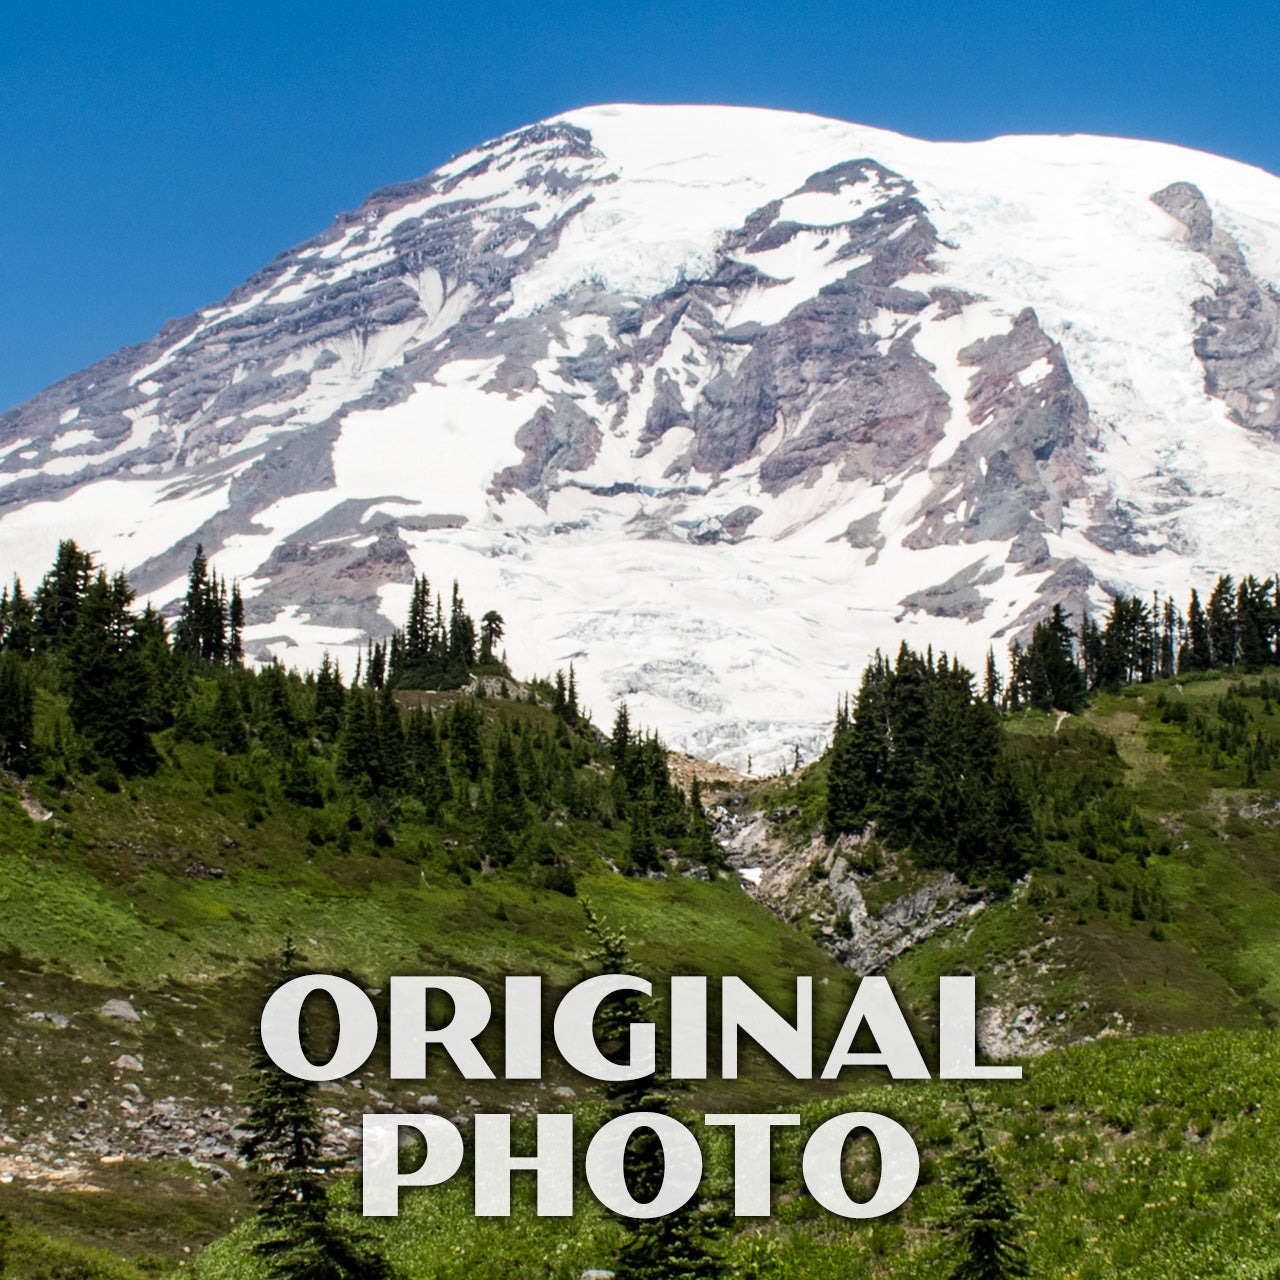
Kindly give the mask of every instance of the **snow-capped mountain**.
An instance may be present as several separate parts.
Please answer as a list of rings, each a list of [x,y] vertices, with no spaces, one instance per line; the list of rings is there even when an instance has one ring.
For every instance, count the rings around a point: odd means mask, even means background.
[[[1231,161],[1162,144],[1095,137],[1004,137],[981,143],[934,143],[811,116],[739,108],[605,105],[531,126],[462,155],[421,180],[380,190],[321,235],[280,255],[227,298],[106,359],[0,416],[0,565],[32,581],[71,535],[163,606],[179,598],[197,541],[249,598],[248,650],[305,666],[402,621],[415,571],[446,590],[459,577],[472,608],[499,608],[521,666],[547,672],[574,662],[586,704],[605,722],[616,699],[684,749],[764,770],[821,745],[835,701],[874,649],[931,642],[975,664],[1054,603],[1104,605],[1107,591],[1201,586],[1218,573],[1280,565],[1280,178]]]

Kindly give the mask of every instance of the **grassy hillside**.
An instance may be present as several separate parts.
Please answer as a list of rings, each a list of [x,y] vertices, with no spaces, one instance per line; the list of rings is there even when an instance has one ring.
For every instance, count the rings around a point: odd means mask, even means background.
[[[199,1263],[206,1280],[255,1275],[242,1252],[248,1201],[244,1174],[208,1149],[239,1114],[253,1026],[286,935],[307,969],[341,973],[376,991],[395,973],[464,973],[497,990],[507,973],[542,973],[549,997],[586,975],[582,897],[627,932],[638,969],[658,982],[669,973],[739,974],[783,1008],[797,973],[819,979],[819,1039],[830,1039],[855,982],[824,950],[820,921],[787,925],[722,872],[704,880],[685,852],[659,876],[619,874],[635,846],[632,825],[603,802],[548,804],[524,854],[498,867],[483,854],[485,787],[463,783],[444,816],[335,780],[325,743],[311,752],[320,803],[290,798],[288,754],[225,755],[180,726],[155,734],[161,765],[150,777],[62,763],[0,786],[0,1134],[0,1209],[17,1223],[10,1272],[26,1280],[164,1275],[231,1230]],[[927,1042],[940,973],[978,973],[982,1002],[1026,1050],[1026,1080],[973,1093],[1023,1206],[1036,1275],[1271,1276],[1280,1262],[1275,1181],[1264,1176],[1277,1088],[1274,1025],[1280,994],[1280,685],[1253,676],[1159,683],[1099,697],[1082,717],[1021,713],[1005,720],[1012,750],[1032,795],[1046,854],[1027,880],[962,924],[936,934],[893,964],[891,982]],[[709,1084],[687,1098],[690,1110],[801,1108],[814,1124],[833,1107],[884,1111],[908,1126],[925,1156],[923,1184],[901,1212],[873,1226],[843,1223],[818,1211],[780,1158],[775,1219],[745,1227],[729,1250],[741,1276],[946,1275],[954,1196],[948,1185],[965,1109],[953,1085],[795,1085],[756,1058],[738,1084]],[[588,1206],[569,1224],[523,1216],[518,1233],[472,1217],[463,1184],[416,1197],[388,1235],[403,1276],[569,1276],[609,1262],[618,1229]],[[335,1141],[363,1109],[418,1108],[424,1093],[444,1115],[578,1107],[584,1131],[595,1115],[591,1085],[554,1063],[542,1083],[389,1082],[383,1044],[360,1080],[324,1096]],[[780,843],[806,848],[823,816],[825,765],[718,800],[773,812]],[[567,737],[562,722],[543,706],[496,698],[477,703],[487,752],[500,734],[542,743]],[[905,851],[858,881],[873,913],[935,874]],[[610,763],[586,728],[567,736],[581,788],[609,786]],[[65,711],[56,694],[41,690],[36,714],[46,741],[56,740]],[[139,1021],[120,1021],[99,1012],[109,999],[129,1000]],[[211,707],[214,684],[196,685],[196,707]]]
[[[382,992],[391,974],[462,974],[489,986],[500,1011],[502,977],[518,972],[543,975],[547,1001],[586,975],[583,898],[628,934],[638,970],[657,982],[671,973],[738,974],[782,1006],[799,972],[825,983],[819,1025],[830,1038],[852,990],[852,976],[740,890],[733,876],[623,876],[610,868],[626,858],[627,827],[557,817],[554,853],[572,869],[571,894],[540,887],[538,862],[480,873],[465,852],[474,835],[464,822],[429,823],[404,805],[391,838],[378,834],[377,800],[331,802],[319,809],[290,802],[273,782],[247,787],[238,771],[214,785],[226,759],[206,744],[179,742],[158,734],[165,762],[153,776],[127,780],[67,775],[10,781],[0,795],[0,1064],[3,1082],[0,1206],[22,1226],[129,1256],[177,1259],[228,1229],[248,1209],[244,1176],[235,1168],[194,1169],[176,1149],[143,1159],[127,1125],[141,1125],[158,1099],[172,1099],[189,1119],[211,1109],[230,1123],[242,1097],[249,1050],[276,956],[290,936],[306,969],[340,974]],[[521,1101],[542,1107],[552,1085],[584,1091],[584,1082],[564,1066],[552,1066],[543,1086],[464,1081],[451,1074],[423,1082],[389,1082],[383,1043],[356,1089],[327,1099],[349,1122],[374,1090],[386,1103],[416,1110],[418,1096],[431,1092],[448,1115]],[[701,1103],[742,1108],[772,1101],[785,1080],[760,1064],[735,1085],[709,1084]],[[530,732],[558,729],[552,713],[528,703],[495,700],[480,705],[486,731],[519,719]],[[129,1000],[141,1020],[123,1023],[98,1012],[111,999]],[[20,1275],[40,1276],[40,1250],[23,1247]],[[316,839],[317,828],[346,833],[348,840]],[[102,1134],[120,1130],[103,1164]],[[124,1053],[140,1062],[141,1071],[114,1066]]]
[[[1117,1275],[1147,1280],[1197,1276],[1265,1280],[1280,1266],[1280,1189],[1271,1171],[1271,1153],[1280,1134],[1274,1099],[1280,1095],[1280,1047],[1271,1033],[1218,1031],[1180,1037],[1103,1041],[1033,1059],[1022,1081],[969,1089],[987,1142],[995,1148],[1024,1218],[1021,1224],[1033,1275],[1050,1279],[1104,1280]],[[884,1280],[948,1276],[956,1261],[954,1176],[958,1148],[966,1144],[967,1103],[955,1084],[915,1083],[870,1087],[804,1108],[803,1135],[838,1111],[869,1110],[893,1116],[913,1132],[922,1156],[921,1184],[902,1210],[871,1223],[831,1217],[803,1193],[794,1143],[777,1143],[773,1218],[739,1222],[743,1229],[725,1248],[734,1275],[789,1280]],[[498,1280],[511,1275],[573,1280],[587,1269],[608,1267],[619,1232],[581,1192],[582,1208],[573,1220],[538,1219],[526,1195],[509,1222],[472,1217],[468,1183],[460,1184],[403,1194],[403,1214],[385,1225],[392,1256],[405,1280]],[[208,1251],[194,1270],[201,1280],[257,1280],[261,1273],[244,1251],[253,1231],[244,1228]],[[722,1143],[702,1135],[713,1160],[708,1185],[724,1187],[729,1158]],[[851,1147],[851,1188],[872,1158],[859,1143]]]
[[[1280,685],[1272,676],[1212,676],[1131,687],[1118,695],[1099,694],[1085,713],[1064,719],[1048,713],[1022,712],[1005,718],[1009,743],[1033,797],[1045,851],[1026,879],[959,928],[945,930],[908,952],[888,970],[902,1000],[927,1015],[941,973],[977,973],[984,1002],[1011,1025],[1022,1012],[1034,1043],[1063,1045],[1101,1034],[1177,1033],[1212,1028],[1274,1028],[1280,1000]],[[821,824],[825,790],[821,762],[797,778],[771,781],[743,799],[742,806],[777,813],[776,835],[780,848],[805,851]],[[857,880],[872,915],[939,874],[903,851],[879,850],[884,867]],[[821,940],[820,921],[810,933]]]
[[[995,976],[991,993],[1002,1002],[1037,1006],[1041,1023],[1056,1020],[1096,1035],[1110,1018],[1116,1030],[1163,1033],[1221,1027],[1274,1027],[1280,1000],[1280,758],[1260,768],[1239,757],[1280,740],[1280,717],[1271,699],[1253,694],[1260,682],[1217,679],[1133,688],[1123,696],[1100,696],[1082,719],[1065,721],[1056,732],[1049,716],[1012,720],[1012,741],[1036,780],[1048,856],[1013,901],[984,914],[965,939],[938,939],[906,957],[894,974],[908,989],[927,988],[936,973],[965,967]]]

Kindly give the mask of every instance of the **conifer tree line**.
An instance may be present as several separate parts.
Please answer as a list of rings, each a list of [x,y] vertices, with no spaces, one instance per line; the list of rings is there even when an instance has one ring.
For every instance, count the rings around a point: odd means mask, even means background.
[[[154,609],[134,610],[132,590],[122,573],[110,577],[72,542],[65,542],[33,597],[17,582],[0,599],[0,765],[20,773],[41,772],[54,780],[91,777],[112,791],[124,781],[197,758],[210,761],[209,794],[238,797],[255,823],[279,806],[305,816],[310,843],[339,854],[396,847],[404,830],[439,833],[454,875],[513,867],[546,887],[573,894],[576,881],[559,832],[568,823],[619,831],[620,850],[612,856],[620,871],[658,871],[669,854],[714,867],[721,859],[698,795],[690,800],[668,777],[665,748],[655,735],[634,733],[623,705],[612,741],[598,731],[579,707],[574,667],[531,686],[524,703],[460,696],[434,710],[402,706],[390,670],[367,666],[349,685],[327,653],[316,672],[298,673],[271,662],[256,668],[243,663],[237,591],[210,573],[201,549],[192,564],[186,598],[171,633]],[[507,670],[494,656],[503,623],[497,614],[484,615],[477,639],[456,589],[446,628],[461,638],[459,671]],[[411,669],[398,665],[420,639],[412,617],[395,652],[397,680]],[[423,578],[417,588],[420,620],[430,597]],[[427,631],[427,652],[441,637],[434,624]]]
[[[632,729],[626,703],[619,704],[608,748],[613,768],[611,790],[615,811],[627,820],[629,835],[628,855],[635,871],[650,872],[660,869],[662,848],[682,842],[690,856],[707,867],[723,864],[723,855],[712,834],[710,822],[702,803],[700,784],[695,776],[688,799],[680,788],[672,783],[667,766],[666,749],[656,734],[638,734]]]
[[[1280,578],[1273,576],[1261,581],[1251,574],[1237,582],[1231,574],[1219,577],[1205,604],[1193,588],[1184,612],[1170,596],[1154,595],[1150,602],[1118,593],[1101,625],[1086,613],[1075,630],[1061,606],[1055,605],[1049,618],[1037,624],[1025,649],[1016,640],[1010,647],[1010,672],[1007,682],[1001,680],[993,654],[989,654],[984,689],[985,699],[1010,711],[1025,707],[1079,711],[1091,691],[1115,691],[1124,685],[1204,671],[1242,669],[1252,672],[1280,663]]]
[[[909,848],[922,863],[950,870],[968,880],[1020,876],[1035,859],[1042,848],[1028,792],[1006,753],[999,711],[975,692],[973,674],[944,654],[917,654],[904,641],[894,662],[877,653],[865,670],[855,703],[846,700],[838,709],[827,779],[826,835],[833,840],[845,833],[862,833],[873,823],[877,836],[891,849]]]
[[[433,604],[430,583],[425,575],[415,576],[406,626],[396,629],[387,642],[370,642],[363,664],[365,683],[376,689],[387,683],[396,688],[415,690],[450,690],[464,687],[474,673],[511,676],[496,647],[504,634],[505,623],[500,614],[491,609],[483,615],[478,633],[473,617],[467,612],[455,580],[447,614],[442,596],[437,592]]]
[[[178,653],[211,662],[239,663],[243,658],[242,634],[244,623],[244,605],[238,584],[233,584],[229,597],[225,580],[209,572],[202,544],[198,544],[189,573],[188,590],[173,635],[173,647]]]
[[[1256,671],[1280,663],[1280,578],[1219,578],[1205,606],[1193,589],[1184,614],[1169,596],[1144,600],[1118,593],[1101,623],[1085,614],[1076,630],[1060,604],[1034,628],[1027,645],[1011,644],[1009,676],[1004,679],[990,650],[980,694],[975,694],[975,677],[956,663],[917,654],[904,644],[894,663],[877,654],[865,671],[856,701],[839,706],[828,767],[826,830],[829,839],[871,828],[888,848],[910,848],[925,864],[944,867],[966,878],[1020,875],[1041,853],[1043,842],[1033,817],[1032,785],[1006,752],[998,713],[1023,710],[1080,712],[1093,693],[1118,691],[1122,686],[1216,670]],[[1216,756],[1246,755],[1246,786],[1270,765],[1270,745],[1260,734],[1248,735],[1230,718],[1237,701],[1219,699],[1219,725],[1209,746]],[[1199,718],[1191,727],[1208,741],[1209,730]],[[1186,715],[1186,707],[1169,707],[1167,716]]]
[[[56,689],[65,699],[70,728],[97,754],[126,773],[149,772],[158,760],[150,734],[164,725],[165,679],[172,657],[165,622],[149,605],[141,614],[132,611],[134,593],[123,573],[109,575],[71,540],[61,542],[54,563],[30,598],[17,578],[0,595],[0,761],[22,772],[36,764],[35,716],[38,687]]]

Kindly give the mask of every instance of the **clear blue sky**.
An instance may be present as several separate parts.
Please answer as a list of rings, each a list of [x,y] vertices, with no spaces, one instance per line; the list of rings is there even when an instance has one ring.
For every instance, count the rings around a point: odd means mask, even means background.
[[[459,151],[519,125],[578,106],[607,101],[724,102],[808,111],[937,139],[973,139],[1011,132],[1096,132],[1158,139],[1222,153],[1280,173],[1280,9],[1274,0],[1169,0],[1101,3],[815,0],[660,3],[412,4],[389,1],[57,4],[16,3],[0,8],[0,408],[218,298],[281,250],[313,234],[376,187],[420,175]]]

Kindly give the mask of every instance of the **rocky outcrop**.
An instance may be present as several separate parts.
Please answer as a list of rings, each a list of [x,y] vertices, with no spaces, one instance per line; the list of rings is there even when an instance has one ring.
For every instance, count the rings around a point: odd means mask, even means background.
[[[959,352],[960,363],[974,369],[966,395],[967,418],[978,429],[965,438],[945,465],[935,473],[936,488],[950,492],[958,482],[960,491],[932,509],[906,542],[911,545],[1012,539],[1024,534],[1030,520],[1043,529],[1060,532],[1064,503],[1084,493],[1083,479],[1091,470],[1086,450],[1093,440],[1087,403],[1072,379],[1062,347],[1044,333],[1033,310],[1025,309],[1015,319],[1008,332],[977,341]]]
[[[918,522],[902,542],[913,549],[957,543],[1008,542],[1005,563],[1018,567],[1010,572],[1043,574],[1063,568],[1068,562],[1051,558],[1044,534],[1062,532],[1065,505],[1089,494],[1088,480],[1095,470],[1089,451],[1097,438],[1087,403],[1072,378],[1062,347],[1045,333],[1032,309],[1025,309],[1016,317],[1007,333],[976,341],[959,352],[959,363],[973,369],[966,395],[966,414],[972,428],[945,461],[929,473],[933,486]],[[975,620],[983,616],[990,598],[980,590],[998,583],[1006,570],[982,560],[970,564],[945,581],[903,597],[902,606],[941,616]],[[1040,590],[1043,603],[1032,606],[1018,622],[1028,626],[1057,603],[1078,611],[1085,599],[1063,596],[1055,579],[1052,590]]]
[[[1236,240],[1220,226],[1215,225],[1210,206],[1198,186],[1179,181],[1153,194],[1151,200],[1185,226],[1187,248],[1204,255],[1220,275],[1212,291],[1193,304],[1200,319],[1192,346],[1203,367],[1206,393],[1225,402],[1233,420],[1242,426],[1274,434],[1280,431],[1280,291],[1253,275]]]
[[[564,394],[556,394],[549,406],[543,406],[516,434],[515,443],[525,454],[525,460],[521,465],[503,470],[494,478],[493,491],[498,494],[515,489],[524,489],[545,505],[548,488],[553,485],[563,471],[581,471],[590,466],[600,447],[602,436],[597,421],[582,409],[575,400]]]
[[[837,193],[847,186],[872,185],[880,201],[851,221],[821,226],[779,220],[782,201],[756,211],[741,230],[726,238],[725,253],[747,263],[806,234],[831,242],[822,249],[832,263],[857,260],[858,264],[796,307],[777,323],[753,335],[749,351],[737,366],[710,379],[694,415],[696,439],[689,461],[699,471],[721,472],[749,458],[767,433],[781,427],[783,439],[760,463],[760,478],[767,493],[810,478],[831,462],[839,463],[843,477],[883,478],[936,444],[947,416],[947,398],[912,345],[910,329],[886,345],[874,325],[885,317],[913,318],[931,303],[927,295],[898,286],[907,275],[926,272],[939,240],[911,183],[872,161],[859,159],[812,176],[794,195],[816,192]]]
[[[902,895],[872,918],[850,911],[851,937],[834,942],[829,947],[841,962],[858,974],[879,973],[915,945],[942,929],[954,925],[981,910],[989,899],[981,890],[965,885],[950,873],[944,873],[915,891]],[[837,890],[834,868],[831,877],[833,895]]]
[[[868,911],[866,894],[874,882],[882,895],[885,883],[896,879],[895,860],[882,861],[872,832],[863,837],[842,836],[832,845],[819,833],[799,843],[787,838],[783,827],[799,810],[744,814],[722,807],[714,811],[716,837],[742,878],[743,887],[787,921],[814,929],[815,941],[858,975],[880,973],[916,944],[980,911],[990,899],[984,892],[945,872],[895,897],[873,915]]]

